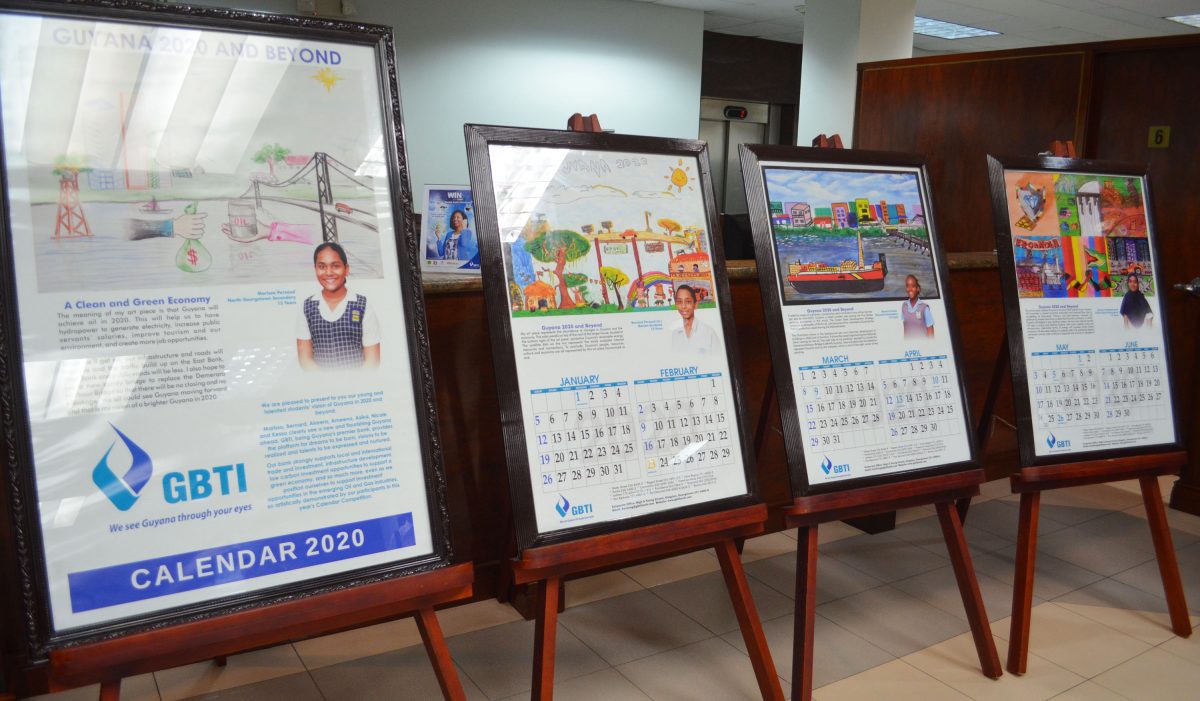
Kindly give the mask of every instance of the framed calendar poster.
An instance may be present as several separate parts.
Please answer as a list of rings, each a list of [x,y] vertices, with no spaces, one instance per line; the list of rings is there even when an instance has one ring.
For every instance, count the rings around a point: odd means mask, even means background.
[[[1149,182],[1145,167],[1062,158],[988,158],[997,243],[1012,368],[1021,464],[1038,465],[1182,449],[1173,409],[1167,332]]]
[[[482,267],[518,537],[523,548],[755,503],[751,450],[744,427],[742,387],[720,236],[717,231],[706,146],[698,141],[468,125],[466,137],[482,254]]]
[[[876,152],[772,146],[741,146],[741,156],[769,339],[794,495],[799,496],[973,469],[973,443],[958,351],[957,331],[947,283],[947,269],[935,224],[924,163],[920,157]]]
[[[423,572],[447,564],[450,548],[428,342],[389,27],[135,2],[0,2],[0,6],[0,193],[0,397],[5,435],[3,487],[7,564],[30,660],[61,647],[153,630]]]

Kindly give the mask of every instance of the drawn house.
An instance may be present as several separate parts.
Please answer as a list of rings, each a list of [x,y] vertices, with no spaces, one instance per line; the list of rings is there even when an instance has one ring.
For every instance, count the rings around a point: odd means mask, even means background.
[[[849,228],[852,226],[851,221],[851,213],[848,203],[832,203],[831,208],[835,227],[840,228]]]
[[[811,206],[807,203],[793,203],[789,210],[793,227],[804,227],[813,225],[813,216]]]
[[[555,301],[556,295],[556,291],[554,287],[546,283],[539,280],[528,285],[523,289],[526,311],[538,311],[542,309],[553,309],[557,308]]]
[[[686,284],[695,291],[696,301],[701,302],[712,296],[712,287],[711,262],[709,255],[705,252],[681,253],[669,260],[669,274],[674,288]]]
[[[831,208],[816,208],[814,217],[811,225],[825,229],[832,229],[834,225]]]
[[[873,223],[870,204],[866,198],[857,198],[854,203],[859,226],[865,226]]]

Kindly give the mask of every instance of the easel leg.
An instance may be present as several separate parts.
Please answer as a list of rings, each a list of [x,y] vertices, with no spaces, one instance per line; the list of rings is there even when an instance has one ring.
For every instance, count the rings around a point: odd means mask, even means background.
[[[798,528],[797,566],[795,599],[796,603],[792,676],[792,701],[811,701],[815,619],[816,575],[818,528],[814,525]]]
[[[531,700],[536,701],[550,701],[553,697],[556,632],[561,577],[554,576],[538,582],[540,606],[536,623],[534,661]]]
[[[963,532],[957,503],[939,502],[936,506],[943,533],[979,657],[981,668],[985,676],[994,679],[1002,676],[1002,669],[974,570]]]
[[[432,608],[422,608],[417,611],[415,619],[428,655],[432,664],[444,697],[449,701],[464,701],[465,695],[445,641],[439,622]]]
[[[1167,520],[1157,476],[1144,476],[1139,478],[1143,498],[1168,607],[1172,628],[1176,635],[1188,638],[1193,632],[1189,616],[1177,558]]]
[[[756,425],[754,434],[753,445],[756,456],[761,454],[766,432],[768,426],[772,405],[774,400],[775,384],[774,372],[772,368],[768,375],[765,388],[760,407],[760,412],[759,419]]]
[[[976,434],[978,439],[978,454],[983,455],[990,440],[994,425],[995,409],[1001,389],[1009,375],[1009,358],[1008,337],[1006,331],[1001,341],[982,409]]]
[[[99,701],[119,701],[120,695],[121,680],[102,682],[99,691]]]
[[[1015,572],[1007,669],[1011,674],[1025,674],[1029,647],[1030,624],[1035,566],[1040,493],[1035,491],[1021,493]]]
[[[748,585],[738,550],[733,541],[726,539],[714,546],[721,565],[722,571],[759,686],[763,700],[784,701],[783,692]]]

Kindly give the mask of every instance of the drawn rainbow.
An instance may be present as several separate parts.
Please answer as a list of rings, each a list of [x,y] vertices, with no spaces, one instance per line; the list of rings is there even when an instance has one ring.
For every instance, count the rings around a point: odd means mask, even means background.
[[[630,286],[627,301],[631,304],[636,297],[640,288],[644,287],[648,289],[653,286],[660,284],[673,285],[671,278],[662,272],[655,271],[645,273]]]

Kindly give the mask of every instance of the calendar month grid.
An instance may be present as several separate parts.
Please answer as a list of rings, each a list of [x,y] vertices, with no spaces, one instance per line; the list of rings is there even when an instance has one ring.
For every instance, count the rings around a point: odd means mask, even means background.
[[[960,433],[963,420],[955,368],[945,355],[821,364],[799,367],[798,398],[806,453],[833,449],[866,448],[914,438],[944,437]]]
[[[588,486],[623,483],[701,468],[720,467],[735,463],[739,458],[734,417],[725,376],[720,372],[625,381],[531,389],[529,397],[540,483],[543,493]]]
[[[1170,420],[1168,397],[1163,356],[1159,347],[1111,348],[1032,352],[1028,379],[1031,407],[1037,427],[1048,429],[1113,423]]]

